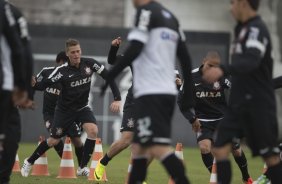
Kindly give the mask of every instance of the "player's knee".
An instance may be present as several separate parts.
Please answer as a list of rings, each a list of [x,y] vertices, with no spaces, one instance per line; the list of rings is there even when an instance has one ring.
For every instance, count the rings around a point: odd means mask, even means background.
[[[206,143],[199,143],[199,148],[202,154],[206,154],[211,152],[211,145],[210,145]]]
[[[59,143],[60,139],[56,139],[51,137],[47,139],[47,143],[49,147],[51,147],[55,146]]]
[[[232,150],[232,154],[236,157],[237,157],[241,156],[242,150],[239,148],[240,149]]]
[[[87,132],[87,136],[90,138],[96,138],[98,133],[98,129],[95,127],[90,127]]]

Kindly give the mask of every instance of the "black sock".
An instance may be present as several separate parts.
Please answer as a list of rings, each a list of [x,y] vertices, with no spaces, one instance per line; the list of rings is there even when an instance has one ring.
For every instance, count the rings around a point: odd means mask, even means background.
[[[217,170],[218,184],[230,184],[231,182],[231,164],[229,160],[224,160],[220,161],[217,161],[216,166],[217,166]]]
[[[84,145],[83,150],[83,151],[80,167],[82,168],[86,167],[92,155],[93,151],[95,147],[96,140],[95,139],[91,139],[87,138]]]
[[[213,162],[214,158],[212,154],[210,152],[205,154],[201,153],[202,160],[206,167],[209,171],[211,174]]]
[[[81,165],[81,161],[83,153],[83,146],[79,147],[75,147],[75,152],[77,159],[79,167]]]
[[[166,169],[169,174],[172,178],[174,180],[175,184],[189,184],[190,182],[189,183],[188,179],[185,174],[185,169],[183,163],[178,159],[174,153],[172,153],[166,157],[162,160],[162,163]]]
[[[282,164],[280,161],[280,163],[274,166],[270,167],[268,167],[269,179],[270,179],[272,184],[281,184],[282,182]]]
[[[54,148],[59,156],[61,159],[62,157],[64,145],[63,141],[61,139],[58,144],[55,146],[54,147]]]
[[[140,158],[137,158],[133,159],[132,164],[132,168],[129,179],[129,183],[127,184],[142,184],[143,180],[144,182],[146,178],[147,168],[147,159],[144,157]]]
[[[248,172],[248,167],[247,160],[243,151],[241,151],[241,156],[234,156],[234,158],[241,171],[242,177],[244,181],[247,181],[250,176]]]
[[[32,164],[34,164],[35,161],[50,148],[48,145],[46,140],[45,140],[41,142],[35,150],[31,156],[31,157],[28,158],[28,162]]]
[[[108,156],[106,153],[102,159],[101,159],[100,163],[105,166],[109,164],[107,163],[112,159],[109,157]]]

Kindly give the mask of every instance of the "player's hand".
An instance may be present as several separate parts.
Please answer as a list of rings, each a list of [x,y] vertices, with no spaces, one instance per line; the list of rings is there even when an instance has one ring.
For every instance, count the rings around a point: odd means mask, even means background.
[[[31,86],[34,87],[36,83],[36,79],[35,76],[32,76],[31,81]]]
[[[119,46],[121,43],[122,42],[121,37],[118,37],[112,41],[111,45],[114,46]]]
[[[201,124],[199,120],[197,118],[192,124],[192,130],[195,132],[199,132],[201,129]]]
[[[211,83],[213,83],[219,80],[219,77],[220,79],[223,75],[223,72],[221,68],[217,67],[212,67],[208,69],[203,73],[203,78],[206,82]]]
[[[29,99],[28,99],[25,101],[21,104],[20,103],[18,107],[22,109],[30,109],[34,110],[35,108],[35,102],[33,100]]]
[[[182,84],[182,80],[180,78],[176,78],[176,80],[175,81],[177,86],[181,86]]]
[[[19,89],[20,88],[15,87],[15,89],[13,91],[12,96],[12,100],[15,106],[18,106],[22,104],[26,101],[28,96],[27,91]]]
[[[120,112],[121,101],[113,101],[110,106],[110,108],[111,112],[116,113]]]

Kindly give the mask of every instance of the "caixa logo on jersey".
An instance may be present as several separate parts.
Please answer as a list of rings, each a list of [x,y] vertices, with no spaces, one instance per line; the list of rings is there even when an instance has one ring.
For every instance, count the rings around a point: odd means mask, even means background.
[[[170,33],[166,31],[162,31],[161,33],[161,37],[164,41],[165,40],[177,41],[178,37],[177,38],[176,34]]]
[[[79,80],[71,82],[70,86],[71,84],[71,88],[72,87],[80,86],[84,84],[90,83],[91,81],[91,77],[89,77]]]
[[[58,74],[51,79],[53,83],[54,82],[55,82],[60,79],[63,75],[59,72]]]

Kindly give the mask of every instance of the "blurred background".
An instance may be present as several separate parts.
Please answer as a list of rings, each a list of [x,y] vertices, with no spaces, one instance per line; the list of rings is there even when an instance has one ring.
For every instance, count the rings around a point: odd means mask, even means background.
[[[64,41],[69,38],[73,38],[78,39],[81,43],[83,55],[93,57],[106,65],[106,59],[112,39],[121,36],[123,40],[120,50],[121,53],[126,46],[126,36],[133,23],[135,11],[130,0],[21,0],[9,0],[15,5],[20,8],[28,21],[30,32],[32,39],[32,47],[35,59],[34,68],[34,74],[38,73],[42,67],[55,65],[55,57],[58,52],[64,49]],[[222,58],[222,62],[229,62],[229,46],[232,39],[232,31],[235,23],[229,12],[229,0],[158,0],[165,6],[173,12],[178,18],[187,37],[187,43],[193,62],[193,67],[198,67],[201,63],[202,59],[208,50],[218,50]],[[109,112],[109,105],[113,99],[110,90],[103,99],[99,94],[99,88],[103,81],[100,77],[93,76],[93,86],[90,96],[90,104],[93,108],[98,123],[99,131],[99,135],[102,139],[104,144],[109,144],[114,140],[118,138],[121,118],[121,114],[113,114]],[[274,72],[274,76],[282,75],[281,48],[282,50],[282,12],[277,10],[282,10],[282,1],[276,0],[261,0],[260,13],[267,24],[272,36],[273,46],[273,56],[275,61]],[[42,117],[42,92],[37,92],[35,97],[36,105],[36,109],[21,111],[22,117],[22,142],[34,142],[38,140],[39,135],[43,135],[48,136]],[[172,132],[173,142],[181,142],[187,146],[195,146],[195,135],[191,130],[191,125],[183,117],[176,107]],[[131,75],[129,70],[125,70],[119,77],[117,81],[124,98],[131,83]],[[278,115],[281,123],[282,115],[281,105],[282,99],[282,91],[277,89],[277,98],[279,111]]]

